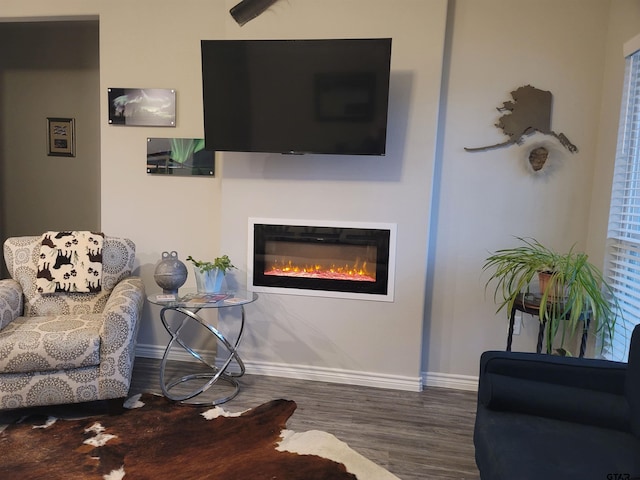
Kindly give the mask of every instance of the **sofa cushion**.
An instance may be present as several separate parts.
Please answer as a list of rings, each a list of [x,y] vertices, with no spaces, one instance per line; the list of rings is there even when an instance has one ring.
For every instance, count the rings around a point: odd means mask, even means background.
[[[4,373],[15,373],[56,371],[98,365],[100,360],[100,337],[99,333],[104,317],[100,314],[79,314],[71,315],[44,317],[18,317],[0,332],[0,370]]]
[[[474,435],[477,462],[483,478],[513,480],[570,479],[601,479],[614,478],[607,475],[624,474],[623,478],[637,478],[640,474],[640,441],[632,434],[616,430],[511,412],[494,411],[480,406],[477,413]]]

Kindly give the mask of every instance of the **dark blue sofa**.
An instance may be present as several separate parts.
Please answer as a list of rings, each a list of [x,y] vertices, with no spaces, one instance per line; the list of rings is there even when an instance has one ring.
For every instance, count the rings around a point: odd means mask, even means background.
[[[478,401],[474,435],[476,462],[483,480],[640,480],[640,326],[636,326],[632,336],[628,364],[595,359],[560,357],[542,354],[514,352],[486,352],[481,355]]]

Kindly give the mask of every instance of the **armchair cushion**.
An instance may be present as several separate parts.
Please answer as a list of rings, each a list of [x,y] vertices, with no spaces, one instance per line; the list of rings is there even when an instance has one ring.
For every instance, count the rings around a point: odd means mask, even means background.
[[[0,331],[23,313],[23,301],[22,290],[19,283],[11,279],[7,279],[3,280],[0,280]]]
[[[0,332],[0,371],[4,373],[18,373],[55,371],[96,365],[100,364],[100,337],[99,333],[102,323],[102,314],[80,314],[46,317],[19,317]]]
[[[621,478],[636,478],[640,473],[640,442],[630,434],[617,430],[507,411],[495,411],[480,406],[477,413],[474,436],[476,462],[483,480],[597,479],[606,480],[610,474],[625,474]]]

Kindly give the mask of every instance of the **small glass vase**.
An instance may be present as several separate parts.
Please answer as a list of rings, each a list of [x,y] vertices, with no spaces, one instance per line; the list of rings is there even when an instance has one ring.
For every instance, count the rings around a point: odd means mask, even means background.
[[[198,267],[194,267],[194,271],[198,293],[220,293],[222,290],[222,286],[225,276],[223,271],[217,268],[207,271],[201,272]]]

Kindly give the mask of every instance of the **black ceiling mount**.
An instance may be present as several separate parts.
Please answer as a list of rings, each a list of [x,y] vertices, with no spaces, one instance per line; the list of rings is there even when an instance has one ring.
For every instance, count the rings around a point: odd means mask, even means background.
[[[260,15],[262,13],[278,0],[243,0],[232,8],[231,7],[230,13],[236,22],[241,26]]]

